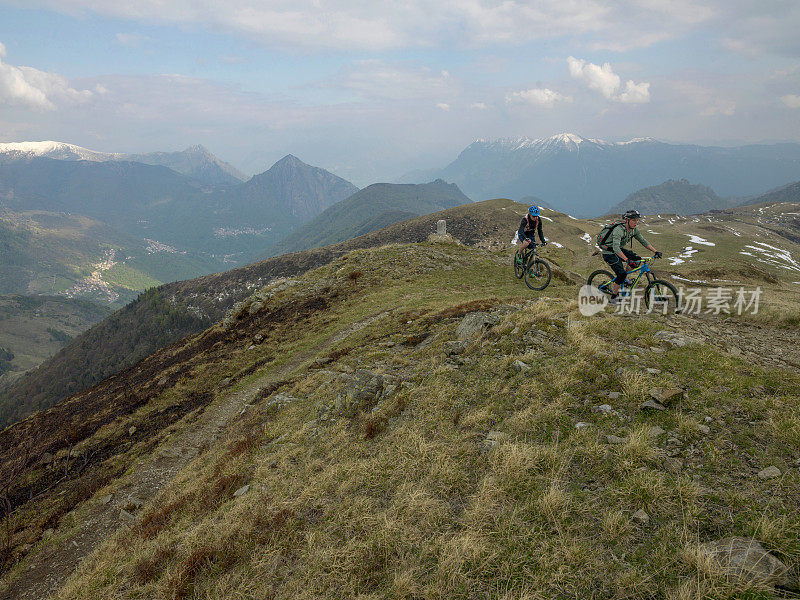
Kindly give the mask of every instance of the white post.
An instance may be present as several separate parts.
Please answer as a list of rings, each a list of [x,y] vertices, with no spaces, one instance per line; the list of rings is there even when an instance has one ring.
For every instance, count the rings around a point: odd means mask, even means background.
[[[437,234],[440,235],[445,235],[446,233],[446,222],[443,218],[442,220],[438,220],[437,225]]]

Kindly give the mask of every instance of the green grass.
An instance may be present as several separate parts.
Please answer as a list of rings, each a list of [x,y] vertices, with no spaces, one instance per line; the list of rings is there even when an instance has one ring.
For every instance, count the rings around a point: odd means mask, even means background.
[[[104,281],[116,286],[135,291],[143,291],[151,287],[155,287],[163,283],[136,269],[124,263],[117,263],[110,269],[103,272],[102,277]]]
[[[800,561],[798,474],[790,465],[797,452],[798,374],[765,370],[702,344],[656,353],[644,349],[638,362],[630,359],[630,345],[653,345],[656,330],[686,321],[669,317],[583,319],[577,312],[572,285],[555,285],[545,293],[565,298],[525,304],[536,296],[512,276],[506,255],[454,246],[424,245],[357,251],[300,278],[299,284],[266,300],[268,311],[313,297],[328,298],[326,307],[276,329],[264,329],[269,339],[254,349],[203,357],[175,395],[206,388],[268,355],[276,358],[249,376],[249,382],[275,371],[293,356],[340,355],[326,370],[300,369],[282,391],[300,399],[282,409],[267,408],[267,398],[258,398],[225,437],[202,454],[147,506],[137,525],[122,531],[86,561],[60,598],[151,597],[398,598],[743,597],[749,587],[724,577],[697,557],[697,543],[719,537],[754,534],[795,568]],[[334,406],[338,387],[330,374],[361,368],[399,376],[409,383],[365,413],[318,422],[319,408]],[[471,342],[455,362],[443,353],[444,343],[453,338],[464,304],[477,301],[485,307],[516,304],[485,337]],[[688,399],[657,415],[638,410],[649,387],[672,382],[687,388]],[[684,468],[676,475],[661,467],[676,438]],[[753,468],[777,464],[785,474],[779,481],[760,481]],[[630,519],[639,508],[651,515],[646,527]],[[618,416],[599,413],[593,407],[610,401]],[[485,440],[489,430],[501,432],[497,446],[490,449]],[[606,434],[628,436],[626,444],[607,444]],[[617,401],[598,395],[603,389],[623,392]],[[511,368],[516,359],[531,365],[525,374]],[[232,492],[246,482],[253,487],[237,499]],[[654,424],[668,431],[655,439],[648,432]],[[762,395],[743,397],[757,384],[765,390]],[[659,366],[662,375],[647,375],[644,366]],[[360,329],[351,326],[388,312]],[[699,430],[711,416],[708,436]]]

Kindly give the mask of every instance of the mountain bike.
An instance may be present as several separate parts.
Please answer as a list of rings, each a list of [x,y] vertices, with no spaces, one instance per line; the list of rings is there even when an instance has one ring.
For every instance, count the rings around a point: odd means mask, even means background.
[[[639,261],[639,265],[628,273],[627,277],[635,276],[633,282],[628,284],[628,278],[620,288],[620,296],[624,297],[632,295],[635,287],[643,276],[647,282],[644,292],[645,304],[649,310],[657,304],[661,304],[665,313],[676,314],[681,312],[682,308],[680,295],[677,290],[671,283],[657,278],[650,265],[656,258],[648,257]],[[587,283],[594,286],[604,293],[610,295],[613,291],[611,286],[616,276],[607,270],[600,269],[593,272],[589,277]]]
[[[513,258],[514,266],[514,273],[517,278],[524,278],[526,284],[530,289],[539,291],[544,289],[549,285],[551,278],[551,270],[547,261],[537,255],[537,247],[543,245],[538,243],[532,242],[528,247],[516,251]]]

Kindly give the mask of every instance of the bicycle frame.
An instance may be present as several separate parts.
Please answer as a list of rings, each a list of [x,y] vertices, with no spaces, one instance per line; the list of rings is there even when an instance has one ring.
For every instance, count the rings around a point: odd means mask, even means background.
[[[625,292],[620,292],[624,295],[629,293],[636,286],[643,275],[644,275],[648,282],[653,280],[655,276],[649,264],[653,261],[653,257],[648,257],[641,259],[639,266],[627,273],[627,277],[635,273],[636,276],[632,284],[629,286]],[[613,282],[613,280],[602,285],[599,289],[603,290],[609,287]]]

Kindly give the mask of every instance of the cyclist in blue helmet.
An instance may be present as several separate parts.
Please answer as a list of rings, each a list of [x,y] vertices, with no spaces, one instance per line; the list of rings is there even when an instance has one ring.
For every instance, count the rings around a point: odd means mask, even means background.
[[[517,237],[522,243],[522,248],[527,248],[529,244],[535,240],[535,234],[537,231],[542,245],[546,245],[547,242],[543,234],[542,225],[542,220],[540,216],[540,211],[539,207],[535,205],[531,205],[522,220],[517,233]]]

